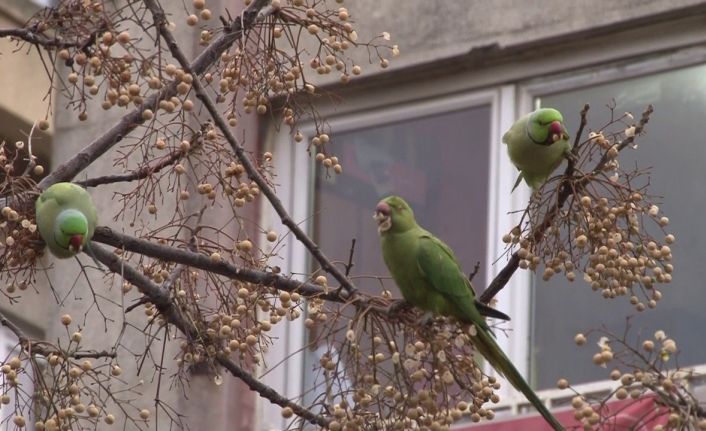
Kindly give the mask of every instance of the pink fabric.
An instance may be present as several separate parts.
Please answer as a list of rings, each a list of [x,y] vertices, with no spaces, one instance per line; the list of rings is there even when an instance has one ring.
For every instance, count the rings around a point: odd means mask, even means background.
[[[652,430],[655,425],[666,424],[668,414],[666,408],[654,404],[654,396],[649,396],[636,400],[631,399],[607,403],[602,413],[603,417],[615,415],[599,429],[606,431],[647,431]],[[514,418],[499,418],[489,422],[483,422],[462,427],[456,428],[457,431],[552,431],[552,429],[539,414],[532,414],[519,416]],[[552,412],[561,424],[567,429],[581,429],[581,423],[574,418],[574,410],[563,408],[557,411]]]

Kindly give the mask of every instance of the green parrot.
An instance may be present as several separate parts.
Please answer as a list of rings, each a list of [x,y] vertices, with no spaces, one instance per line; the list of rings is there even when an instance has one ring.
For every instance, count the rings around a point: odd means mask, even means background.
[[[64,182],[52,185],[41,194],[36,202],[36,222],[41,236],[54,256],[61,258],[69,258],[84,250],[90,251],[89,244],[97,224],[97,211],[88,192],[81,187],[72,183]]]
[[[507,144],[510,159],[520,172],[519,176],[514,186],[513,191],[519,184],[522,178],[534,191],[538,190],[551,174],[560,165],[563,157],[571,157],[571,145],[569,136],[563,122],[563,116],[558,110],[550,108],[541,108],[518,119],[502,137],[503,143]]]
[[[474,348],[501,374],[517,389],[524,394],[527,398],[555,430],[564,430],[561,425],[540,400],[497,344],[493,334],[483,316],[485,308],[490,308],[478,302],[470,282],[463,272],[451,249],[443,242],[417,224],[412,209],[405,200],[397,196],[388,196],[378,203],[374,217],[378,224],[378,230],[381,238],[382,254],[387,267],[406,301],[424,310],[441,315],[454,317],[461,322],[475,325],[476,335],[473,339]]]

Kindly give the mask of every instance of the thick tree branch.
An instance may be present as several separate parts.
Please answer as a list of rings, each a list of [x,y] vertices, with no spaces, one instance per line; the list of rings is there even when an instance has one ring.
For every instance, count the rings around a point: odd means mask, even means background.
[[[173,35],[168,29],[163,10],[156,0],[145,0],[144,2],[153,15],[160,34],[167,44],[173,56],[187,73],[191,73],[195,77],[192,85],[197,97],[203,104],[241,162],[251,180],[255,182],[274,208],[282,222],[307,249],[318,262],[323,270],[332,275],[345,290],[351,293],[357,290],[341,270],[334,266],[317,245],[298,225],[290,216],[273,190],[247,156],[243,147],[238,141],[214,103],[201,84],[197,72],[190,66],[186,57],[179,47],[177,42]]]
[[[142,115],[143,108],[138,108],[123,116],[120,121],[105,132],[71,158],[60,165],[37,185],[43,190],[56,182],[69,181],[124,138],[128,134],[137,128],[143,122]],[[195,76],[202,73],[215,62],[219,59],[220,55],[227,49],[241,36],[243,32],[251,28],[255,23],[260,10],[264,8],[266,1],[260,0],[254,2],[245,10],[241,16],[236,18],[230,27],[224,29],[223,33],[210,44],[191,64],[186,63],[190,71]],[[143,107],[157,107],[160,101],[176,95],[178,82],[175,80],[158,92],[154,93],[144,101]]]
[[[123,261],[117,256],[101,246],[93,244],[92,249],[95,257],[113,272],[122,275],[124,279],[132,284],[155,305],[168,322],[180,330],[188,339],[195,340],[204,339],[198,330],[173,302],[169,292],[154,283],[134,268]],[[273,389],[255,378],[229,359],[224,357],[218,357],[217,362],[225,368],[234,376],[242,380],[252,389],[271,402],[282,407],[289,407],[298,416],[314,424],[324,427],[328,426],[329,420],[283,397]]]
[[[97,227],[92,240],[161,260],[186,265],[230,278],[274,288],[282,291],[295,292],[307,297],[318,297],[329,301],[344,302],[351,298],[344,292],[337,293],[335,289],[328,289],[316,284],[302,282],[269,272],[260,271],[238,267],[225,261],[215,262],[208,256],[184,249],[162,245],[116,232],[106,227]]]

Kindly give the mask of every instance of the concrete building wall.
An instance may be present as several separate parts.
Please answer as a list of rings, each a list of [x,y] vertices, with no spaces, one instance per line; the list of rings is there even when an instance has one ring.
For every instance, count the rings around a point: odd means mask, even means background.
[[[500,49],[519,44],[592,30],[599,27],[618,26],[630,21],[668,14],[677,14],[680,10],[699,8],[705,2],[697,0],[530,0],[462,0],[450,1],[408,0],[403,2],[370,0],[359,0],[343,3],[349,11],[358,33],[360,42],[366,42],[385,30],[393,36],[390,43],[399,45],[401,53],[391,64],[391,70],[469,54],[473,50],[495,46]],[[368,65],[368,54],[364,49],[359,51],[355,57],[367,73],[381,71],[377,65]]]
[[[3,37],[0,41],[0,96],[0,110],[12,114],[14,120],[30,125],[36,120],[44,118],[44,114],[48,113],[44,97],[50,93],[49,82],[45,68],[37,51],[28,45],[24,45],[21,50],[19,44]],[[10,28],[21,26],[39,8],[30,2],[14,0],[7,0],[6,4],[0,5],[0,28]],[[5,129],[12,129],[5,124],[0,130]]]

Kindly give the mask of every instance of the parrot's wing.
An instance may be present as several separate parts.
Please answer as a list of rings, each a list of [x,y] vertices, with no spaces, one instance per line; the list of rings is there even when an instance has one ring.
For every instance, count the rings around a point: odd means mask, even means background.
[[[430,234],[426,233],[420,237],[417,259],[418,266],[423,276],[427,279],[434,290],[441,294],[449,301],[453,301],[478,329],[473,341],[476,349],[498,372],[506,377],[514,387],[521,391],[532,404],[556,431],[565,430],[538,397],[494,340],[494,335],[474,304],[475,298],[468,281],[463,274],[450,248],[441,241]]]
[[[440,240],[429,233],[421,235],[417,255],[417,263],[421,272],[431,283],[436,291],[450,298],[458,296],[465,296],[467,291],[466,286],[467,281],[464,276],[459,264],[450,248]],[[458,288],[463,286],[463,290]],[[474,295],[473,290],[470,295]]]
[[[422,276],[426,278],[432,288],[457,307],[460,312],[471,322],[489,331],[489,328],[479,311],[474,305],[475,301],[475,294],[468,280],[463,273],[451,249],[439,239],[428,233],[421,236],[417,253],[417,263]]]
[[[56,183],[39,196],[39,201],[43,204],[53,201],[59,206],[64,206],[72,204],[75,199],[80,199],[82,189],[78,186],[70,183]]]

